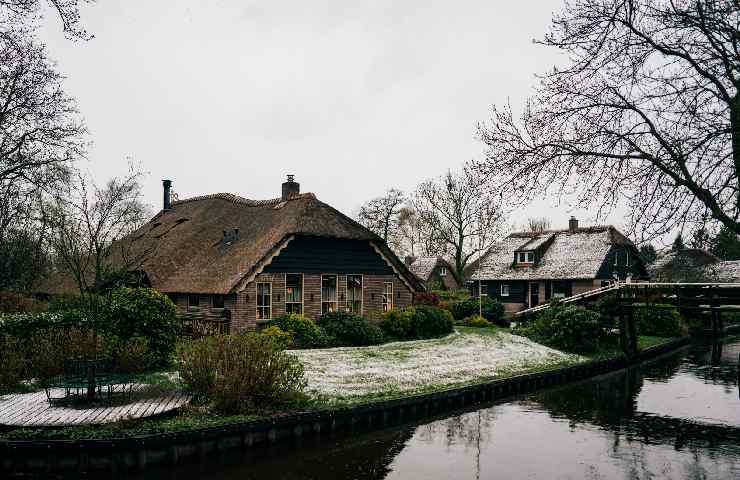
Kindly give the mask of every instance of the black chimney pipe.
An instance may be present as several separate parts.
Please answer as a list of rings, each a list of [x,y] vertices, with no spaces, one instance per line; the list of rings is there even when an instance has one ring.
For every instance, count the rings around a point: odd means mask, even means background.
[[[171,189],[172,181],[168,179],[162,180],[163,188],[163,210],[168,211],[166,210],[171,210]]]
[[[282,192],[281,199],[284,201],[288,200],[300,194],[300,184],[294,181],[294,175],[290,173],[287,177],[287,181],[282,184]]]

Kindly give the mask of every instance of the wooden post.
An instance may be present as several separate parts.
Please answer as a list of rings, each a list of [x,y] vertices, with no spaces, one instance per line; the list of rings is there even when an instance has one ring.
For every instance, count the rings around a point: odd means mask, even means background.
[[[712,327],[712,335],[715,339],[720,335],[719,326],[719,312],[717,308],[716,302],[716,298],[713,286],[710,286],[709,290],[710,292],[710,312]]]
[[[626,307],[620,303],[619,310],[619,326],[620,342],[620,346],[624,354],[629,355],[628,344],[626,314]]]
[[[630,355],[636,354],[638,349],[637,330],[635,320],[634,310],[635,309],[631,308],[628,313],[627,322],[628,326],[629,344]]]

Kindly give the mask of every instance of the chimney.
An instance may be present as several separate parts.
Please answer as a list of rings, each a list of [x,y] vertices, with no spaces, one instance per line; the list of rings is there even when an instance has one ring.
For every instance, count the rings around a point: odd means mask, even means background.
[[[300,194],[300,184],[294,181],[294,174],[287,174],[287,181],[282,184],[282,194],[281,198],[283,201],[288,200]]]
[[[571,216],[569,222],[569,230],[572,232],[578,229],[579,227],[578,220],[573,216]]]
[[[171,210],[171,189],[172,181],[168,179],[162,180],[163,188],[163,210],[166,211]]]

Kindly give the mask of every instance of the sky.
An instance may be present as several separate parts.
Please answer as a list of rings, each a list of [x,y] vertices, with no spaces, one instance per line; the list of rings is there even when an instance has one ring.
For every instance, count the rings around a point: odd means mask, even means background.
[[[476,137],[476,123],[487,120],[491,105],[510,102],[516,111],[536,85],[536,76],[562,61],[557,52],[532,42],[546,33],[553,12],[561,8],[561,1],[372,1],[202,1],[100,0],[82,9],[83,27],[95,37],[87,42],[65,40],[58,20],[49,14],[39,34],[66,77],[65,90],[77,99],[93,142],[84,166],[100,182],[125,172],[129,158],[149,172],[144,184],[145,200],[156,210],[161,209],[162,179],[169,178],[180,198],[219,192],[231,192],[253,200],[278,197],[286,174],[294,174],[303,191],[313,191],[321,200],[352,216],[363,202],[395,187],[410,193],[420,182],[459,168],[465,161],[483,158],[484,146]],[[530,216],[549,216],[554,228],[566,228],[569,215],[576,215],[584,226],[594,222],[592,211],[576,210],[551,198],[528,205],[512,205],[511,226],[523,225]],[[622,228],[624,219],[614,216],[606,221]]]

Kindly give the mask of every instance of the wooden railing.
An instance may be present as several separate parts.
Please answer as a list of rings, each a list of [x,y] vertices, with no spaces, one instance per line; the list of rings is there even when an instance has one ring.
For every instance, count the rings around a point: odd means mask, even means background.
[[[592,297],[601,295],[608,292],[618,290],[621,284],[619,283],[615,283],[610,285],[587,291],[573,296],[567,297],[557,301],[558,304],[566,304],[573,303]],[[514,316],[519,316],[534,313],[549,308],[552,303],[546,303],[514,313]]]
[[[205,336],[224,335],[228,335],[230,332],[230,325],[231,323],[229,319],[208,319],[193,317],[183,317],[184,335],[196,338]]]

